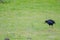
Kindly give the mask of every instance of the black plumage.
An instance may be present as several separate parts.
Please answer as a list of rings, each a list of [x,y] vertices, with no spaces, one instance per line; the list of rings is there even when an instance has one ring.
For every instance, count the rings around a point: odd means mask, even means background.
[[[5,40],[11,40],[9,38],[5,38]]]
[[[46,22],[49,26],[53,26],[54,23],[55,25],[55,21],[51,19],[47,20],[45,20],[45,24]]]

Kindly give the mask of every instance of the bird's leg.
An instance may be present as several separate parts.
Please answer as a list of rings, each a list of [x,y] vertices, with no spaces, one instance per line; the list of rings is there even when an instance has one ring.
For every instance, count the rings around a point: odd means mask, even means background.
[[[52,27],[53,29],[53,25],[51,25]]]
[[[50,33],[53,29],[53,25],[49,25],[49,31]]]
[[[50,27],[52,25],[49,25],[49,29]]]
[[[53,28],[53,25],[49,25],[49,27]]]

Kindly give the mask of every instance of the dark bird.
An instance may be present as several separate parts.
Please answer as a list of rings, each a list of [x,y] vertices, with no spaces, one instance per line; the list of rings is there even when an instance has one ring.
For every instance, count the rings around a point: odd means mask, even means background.
[[[53,26],[54,23],[55,25],[55,21],[51,19],[47,19],[49,20],[45,20],[45,24],[46,22],[49,26]]]
[[[9,38],[5,38],[5,40],[11,40]]]

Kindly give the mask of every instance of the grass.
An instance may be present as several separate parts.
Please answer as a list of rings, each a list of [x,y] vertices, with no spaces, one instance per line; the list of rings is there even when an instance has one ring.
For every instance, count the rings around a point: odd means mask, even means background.
[[[60,40],[59,36],[60,38],[60,18],[59,20],[60,16],[60,1],[58,0],[9,0],[11,1],[8,0],[8,2],[4,4],[1,3],[0,6],[0,39],[3,40],[5,40],[3,39],[7,37],[11,39],[9,40],[30,40],[29,38],[31,38],[31,40],[55,40]],[[47,19],[52,19],[56,21],[56,25],[55,23],[54,28],[55,29],[49,28],[49,26],[43,22]]]

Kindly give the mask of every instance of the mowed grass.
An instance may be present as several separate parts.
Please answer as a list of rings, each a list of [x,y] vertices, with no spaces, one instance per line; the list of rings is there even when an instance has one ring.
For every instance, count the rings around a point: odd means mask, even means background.
[[[0,6],[0,40],[3,40],[7,37],[11,39],[9,40],[60,40],[60,0],[9,0],[11,1],[8,0],[8,2],[4,4],[1,3]],[[54,28],[49,28],[49,26],[43,22],[48,19],[52,19],[55,20],[56,24],[54,24]]]

